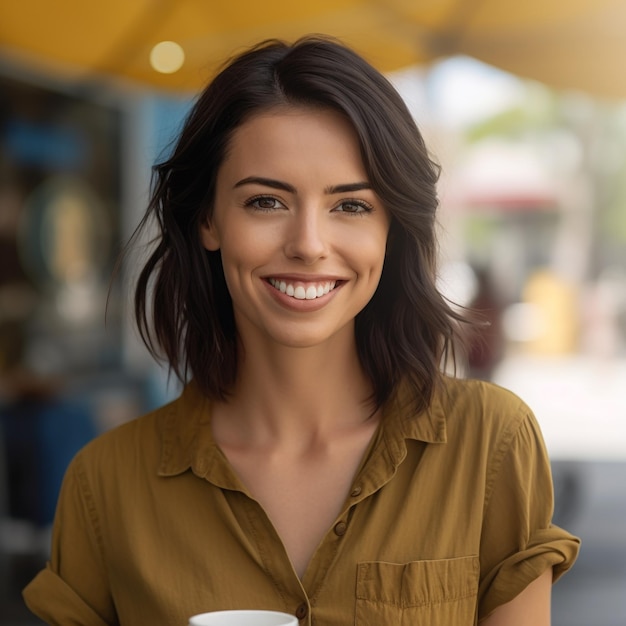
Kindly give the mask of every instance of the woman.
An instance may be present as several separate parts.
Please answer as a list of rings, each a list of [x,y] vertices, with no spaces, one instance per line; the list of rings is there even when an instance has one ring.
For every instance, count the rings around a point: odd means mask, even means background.
[[[432,626],[549,624],[550,585],[575,559],[578,540],[550,523],[552,505],[549,466],[536,422],[527,407],[510,393],[484,383],[456,380],[439,372],[462,321],[435,289],[435,223],[437,170],[405,105],[386,79],[353,52],[334,41],[310,37],[291,45],[268,41],[234,59],[203,92],[191,112],[171,157],[158,167],[151,205],[142,226],[155,217],[161,230],[158,244],[139,277],[135,309],[145,342],[155,355],[164,355],[182,380],[189,381],[180,400],[100,437],[78,454],[68,471],[58,506],[51,561],[24,592],[29,608],[51,624],[185,624],[190,614],[230,608],[267,608],[293,613],[304,623],[324,626],[426,624]]]

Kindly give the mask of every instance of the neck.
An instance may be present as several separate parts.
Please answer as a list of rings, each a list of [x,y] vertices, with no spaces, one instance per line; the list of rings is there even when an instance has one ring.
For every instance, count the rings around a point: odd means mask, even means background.
[[[224,418],[221,423],[232,432],[254,439],[272,439],[276,441],[296,441],[333,435],[338,430],[352,428],[361,424],[373,413],[372,386],[361,367],[353,334],[312,347],[296,348],[274,345],[265,349],[250,349],[243,354],[237,382],[233,394],[227,403],[218,408]]]

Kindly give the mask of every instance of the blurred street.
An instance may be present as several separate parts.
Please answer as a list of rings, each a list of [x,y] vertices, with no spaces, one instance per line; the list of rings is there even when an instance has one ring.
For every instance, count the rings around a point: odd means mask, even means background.
[[[566,509],[563,521],[557,516],[556,521],[581,538],[582,542],[580,556],[574,567],[555,586],[553,592],[553,617],[552,626],[626,626],[626,462],[601,462],[583,461],[574,464],[556,461],[554,465],[555,482],[558,488],[560,480],[567,481],[572,472],[576,471],[582,491],[577,497],[576,510]]]

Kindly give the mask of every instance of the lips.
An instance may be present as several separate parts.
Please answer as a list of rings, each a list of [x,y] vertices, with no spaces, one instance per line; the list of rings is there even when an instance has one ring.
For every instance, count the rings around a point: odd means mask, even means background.
[[[337,284],[336,280],[312,282],[296,281],[289,281],[272,278],[267,278],[268,282],[277,290],[297,300],[313,300],[321,297],[327,294],[335,288]]]

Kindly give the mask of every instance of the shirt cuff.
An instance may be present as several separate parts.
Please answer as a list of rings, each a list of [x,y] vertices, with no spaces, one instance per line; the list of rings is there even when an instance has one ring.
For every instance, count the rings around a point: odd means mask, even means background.
[[[23,598],[30,611],[50,626],[108,626],[106,622],[60,577],[48,567],[39,572],[36,576],[23,591]]]
[[[484,619],[499,606],[511,601],[531,583],[542,575],[547,569],[552,568],[553,572],[553,583],[562,576],[573,564],[578,554],[580,539],[553,525],[546,529],[536,531],[530,538],[526,548],[512,555],[497,565],[494,571],[490,572],[486,578],[491,581],[489,588],[482,592],[479,610],[480,619]]]

